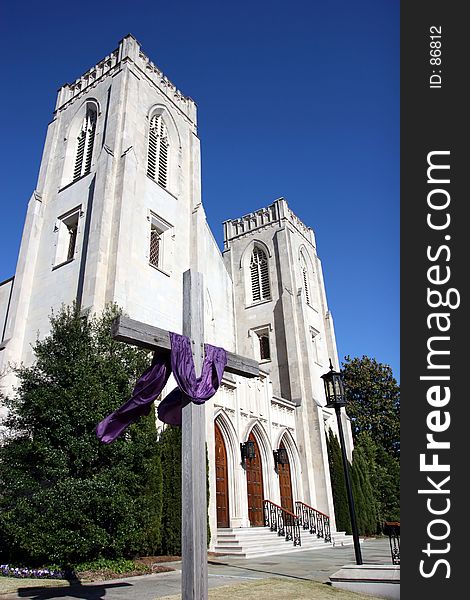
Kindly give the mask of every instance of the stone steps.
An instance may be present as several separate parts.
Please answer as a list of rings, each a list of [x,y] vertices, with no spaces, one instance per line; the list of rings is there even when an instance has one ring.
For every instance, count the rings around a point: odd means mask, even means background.
[[[214,553],[233,557],[250,558],[295,552],[342,545],[344,546],[353,544],[352,536],[348,536],[343,532],[332,532],[332,542],[326,543],[322,538],[318,538],[315,534],[311,534],[307,531],[301,530],[301,546],[294,546],[292,541],[287,541],[275,532],[270,531],[269,527],[234,528],[217,529],[217,541],[214,549]]]

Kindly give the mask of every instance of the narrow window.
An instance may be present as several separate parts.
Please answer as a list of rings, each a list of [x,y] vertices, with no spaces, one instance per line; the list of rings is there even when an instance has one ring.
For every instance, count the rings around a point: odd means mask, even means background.
[[[271,325],[265,325],[260,327],[250,330],[249,335],[253,337],[254,349],[254,353],[259,361],[271,361],[271,354],[270,335]]]
[[[148,220],[150,223],[150,230],[148,236],[147,257],[150,265],[162,271],[168,270],[169,266],[168,264],[169,260],[168,253],[164,250],[168,250],[167,246],[167,232],[172,226],[172,225],[160,217],[149,211]]]
[[[76,243],[78,227],[78,220],[67,226],[68,230],[69,238],[69,242],[67,256],[67,260],[72,260],[74,256],[75,252]]]
[[[150,239],[150,246],[149,261],[152,266],[156,267],[160,267],[161,243],[161,239],[162,231],[159,230],[155,223],[152,222],[151,226]]]
[[[260,359],[263,360],[268,360],[271,358],[269,338],[269,332],[265,332],[260,334],[259,335],[260,355]]]
[[[166,189],[168,182],[168,134],[166,126],[161,115],[155,115],[151,118],[150,125],[149,137],[148,158],[147,175]]]
[[[310,328],[311,339],[312,343],[312,350],[314,361],[315,362],[320,365],[322,364],[321,361],[320,345],[321,339],[320,334],[316,329]]]
[[[86,110],[86,114],[83,121],[82,126],[77,141],[77,150],[73,178],[74,181],[85,175],[89,174],[91,170],[91,166],[96,126],[97,116],[96,110],[94,106],[88,105]]]
[[[56,243],[56,248],[54,266],[58,266],[65,263],[72,261],[75,257],[77,246],[77,241],[80,212],[80,208],[77,208],[72,211],[58,218],[56,223],[55,232],[57,236]]]
[[[265,252],[257,246],[255,246],[251,256],[250,267],[252,294],[252,298],[253,302],[264,300],[268,300],[271,298],[270,287],[268,261]]]

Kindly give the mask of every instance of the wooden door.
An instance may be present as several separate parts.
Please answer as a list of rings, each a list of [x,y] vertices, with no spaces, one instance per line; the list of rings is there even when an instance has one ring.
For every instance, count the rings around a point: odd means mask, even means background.
[[[228,484],[227,455],[223,437],[219,427],[216,423],[214,426],[215,432],[215,454],[216,476],[216,498],[217,520],[217,527],[222,528],[229,528]]]
[[[292,489],[291,474],[290,465],[288,461],[286,464],[282,464],[278,465],[278,471],[280,490],[281,506],[291,512],[294,512],[293,499]],[[285,447],[282,441],[279,448],[285,448]]]
[[[259,447],[253,434],[252,432],[247,440],[254,442],[255,452],[255,458],[250,460],[246,459],[247,494],[248,496],[248,509],[250,525],[253,527],[264,526],[263,489],[262,462]]]

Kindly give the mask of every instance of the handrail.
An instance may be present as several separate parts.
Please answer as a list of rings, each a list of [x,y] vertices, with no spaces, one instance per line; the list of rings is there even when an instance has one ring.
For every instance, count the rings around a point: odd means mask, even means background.
[[[269,526],[271,531],[277,531],[279,536],[285,536],[285,541],[293,541],[294,546],[301,546],[300,527],[300,521],[297,515],[277,504],[269,500],[263,500],[264,512],[264,520],[265,526]]]
[[[295,518],[298,518],[298,515],[279,505],[275,503],[270,500],[264,500],[264,502],[268,502],[277,508],[283,511],[287,514],[290,515]]]
[[[330,518],[327,514],[311,506],[304,502],[300,501],[296,501],[296,505],[303,505],[308,508],[325,517]]]
[[[309,530],[311,534],[316,534],[318,538],[324,538],[324,542],[331,542],[331,534],[330,517],[322,512],[301,501],[296,501],[296,512],[303,529],[305,530]]]
[[[392,562],[395,565],[400,564],[400,522],[395,521],[391,522],[384,522],[383,527],[383,533],[389,536],[389,540]]]

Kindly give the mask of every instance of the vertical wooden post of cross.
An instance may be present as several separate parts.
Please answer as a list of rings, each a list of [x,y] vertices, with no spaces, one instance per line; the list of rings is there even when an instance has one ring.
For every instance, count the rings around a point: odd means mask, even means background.
[[[205,405],[188,401],[183,404],[182,416],[182,600],[206,600],[208,592],[207,553],[207,530],[206,449],[205,445],[206,439]],[[200,376],[204,357],[204,291],[202,274],[189,269],[183,275],[183,332],[191,341],[193,358],[197,377]]]

